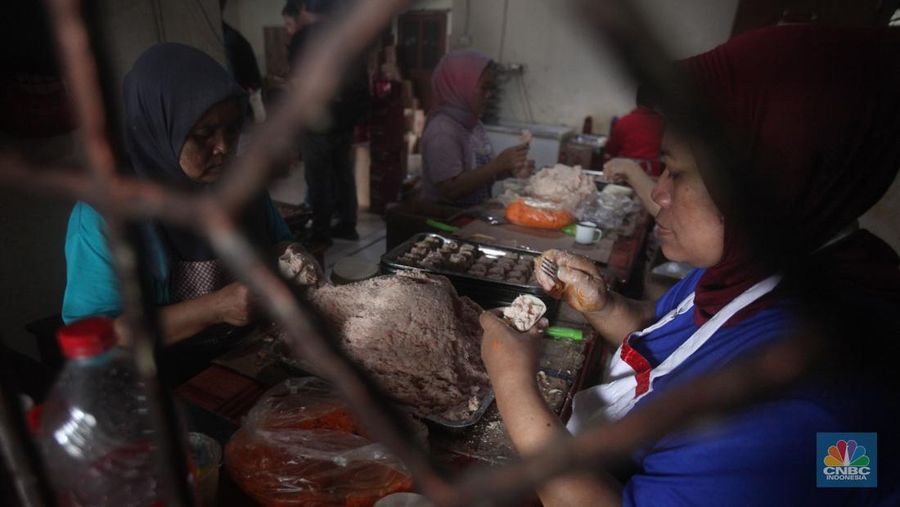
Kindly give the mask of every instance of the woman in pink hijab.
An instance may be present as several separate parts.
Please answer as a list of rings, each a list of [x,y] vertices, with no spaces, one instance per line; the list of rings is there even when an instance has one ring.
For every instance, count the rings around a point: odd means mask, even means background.
[[[463,207],[477,205],[490,196],[490,187],[495,180],[510,175],[525,177],[531,172],[526,162],[528,143],[510,147],[494,157],[493,150],[480,120],[489,101],[495,78],[491,59],[477,50],[457,50],[444,56],[433,72],[432,83],[436,104],[430,112],[422,140],[424,197],[428,201]]]

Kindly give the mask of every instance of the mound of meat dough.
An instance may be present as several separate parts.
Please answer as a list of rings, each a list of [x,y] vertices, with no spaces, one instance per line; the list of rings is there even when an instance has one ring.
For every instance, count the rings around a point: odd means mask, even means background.
[[[480,357],[481,327],[479,323],[480,307],[467,298],[459,297],[447,278],[418,274],[382,276],[344,286],[326,286],[311,292],[310,301],[339,333],[343,349],[378,382],[388,395],[420,416],[436,415],[452,421],[465,420],[476,410],[490,383]]]
[[[562,204],[567,209],[574,210],[583,199],[596,191],[596,186],[592,178],[583,172],[580,166],[571,167],[563,164],[558,164],[553,167],[544,168],[535,174],[531,176],[527,190],[530,195],[541,199],[552,201]]]

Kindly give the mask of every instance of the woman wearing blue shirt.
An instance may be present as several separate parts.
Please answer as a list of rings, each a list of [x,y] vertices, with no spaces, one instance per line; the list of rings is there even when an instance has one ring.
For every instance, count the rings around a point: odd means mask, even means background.
[[[181,44],[166,43],[155,46],[142,53],[124,80],[126,150],[135,176],[188,192],[208,192],[236,152],[246,105],[246,95],[224,68],[203,52]],[[253,310],[247,288],[234,280],[222,266],[208,243],[187,230],[154,221],[142,225],[147,262],[142,268],[150,280],[155,301],[159,308],[164,343],[172,344],[216,326],[217,334],[227,333],[232,326],[244,326],[252,321]],[[89,204],[78,202],[71,213],[66,239],[67,282],[62,312],[64,322],[99,315],[118,317],[122,310],[121,296],[106,238],[103,218]],[[271,245],[292,239],[289,229],[274,207],[267,193],[263,191],[242,215],[242,226],[258,245]]]
[[[866,31],[806,25],[774,27],[738,36],[719,48],[681,63],[735,141],[742,177],[750,177],[768,193],[753,212],[778,229],[792,232],[760,250],[750,248],[752,238],[719,187],[710,183],[702,153],[675,129],[667,129],[663,142],[664,171],[651,195],[658,206],[656,233],[666,258],[690,263],[699,268],[656,302],[630,300],[608,290],[597,267],[585,258],[554,250],[543,255],[558,268],[537,278],[545,288],[579,310],[604,339],[616,348],[602,384],[576,394],[571,418],[565,427],[545,405],[535,383],[542,323],[526,333],[517,333],[491,312],[484,312],[482,353],[508,433],[521,455],[533,454],[568,431],[576,434],[588,426],[613,423],[670,389],[729,364],[812,325],[836,353],[826,368],[771,399],[665,436],[642,447],[634,456],[634,474],[616,479],[604,471],[558,477],[538,490],[544,505],[751,505],[899,505],[896,378],[887,346],[900,335],[896,321],[900,304],[900,259],[884,242],[855,226],[856,219],[883,196],[900,167],[900,35],[890,29]],[[877,488],[821,488],[816,483],[825,457],[817,447],[817,433],[861,432],[877,434]],[[803,279],[803,292],[792,282]]]

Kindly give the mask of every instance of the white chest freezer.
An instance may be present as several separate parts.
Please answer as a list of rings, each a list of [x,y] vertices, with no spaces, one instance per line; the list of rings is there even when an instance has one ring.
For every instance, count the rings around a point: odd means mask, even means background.
[[[562,142],[569,136],[573,134],[571,127],[510,122],[505,121],[499,124],[483,125],[494,150],[495,155],[507,148],[520,143],[520,137],[523,130],[530,130],[533,136],[529,152],[529,158],[534,160],[537,168],[552,166],[557,163]]]

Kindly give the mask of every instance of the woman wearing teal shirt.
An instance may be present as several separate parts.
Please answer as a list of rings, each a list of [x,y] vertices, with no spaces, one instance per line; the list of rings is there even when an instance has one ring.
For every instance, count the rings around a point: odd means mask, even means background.
[[[246,104],[244,93],[223,67],[201,51],[183,45],[167,43],[154,46],[141,55],[124,80],[126,147],[135,176],[190,192],[206,192],[217,180],[236,151]],[[189,231],[159,222],[148,222],[141,227],[146,261],[142,267],[150,280],[156,304],[160,307],[160,320],[164,344],[172,344],[212,328],[216,337],[226,333],[234,326],[244,326],[253,320],[253,311],[247,288],[234,280],[223,268],[208,243]],[[63,321],[68,322],[95,315],[117,317],[123,309],[118,284],[105,234],[105,225],[100,215],[86,203],[78,202],[70,217],[66,239],[67,283],[63,304]],[[268,194],[263,192],[248,207],[241,219],[243,228],[257,245],[273,245],[293,239],[288,227],[274,208]]]

